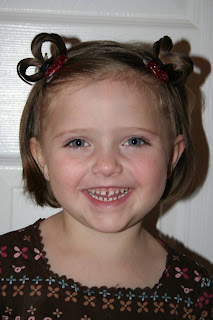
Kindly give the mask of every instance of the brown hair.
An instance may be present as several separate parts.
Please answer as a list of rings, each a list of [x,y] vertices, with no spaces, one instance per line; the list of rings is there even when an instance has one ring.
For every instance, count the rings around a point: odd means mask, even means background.
[[[95,81],[109,77],[134,82],[138,84],[146,82],[158,99],[158,103],[170,120],[173,134],[183,134],[186,148],[171,176],[168,180],[162,200],[180,198],[184,194],[192,179],[194,172],[194,163],[193,150],[190,132],[189,107],[185,83],[193,68],[193,64],[190,58],[182,53],[170,52],[173,46],[171,39],[166,36],[156,42],[153,46],[143,43],[120,43],[112,41],[93,41],[80,43],[67,50],[61,37],[56,34],[41,33],[33,39],[31,49],[35,58],[30,58],[20,61],[18,65],[18,75],[26,82],[36,82],[31,90],[22,115],[20,127],[20,149],[23,167],[24,189],[35,199],[37,204],[41,206],[48,205],[54,207],[60,207],[51,190],[50,184],[45,178],[32,157],[30,150],[30,137],[41,139],[42,127],[48,108],[43,106],[48,104],[48,100],[60,87],[77,80],[84,81]],[[146,64],[154,59],[160,63],[160,67],[169,77],[168,83],[163,83],[155,77]],[[54,62],[57,57],[65,54],[67,62],[57,71],[52,79],[47,78],[45,72]],[[41,52],[42,44],[46,41],[51,41],[53,48],[53,53],[51,59],[45,60]],[[36,66],[37,72],[33,75],[27,75],[26,71],[29,66]]]

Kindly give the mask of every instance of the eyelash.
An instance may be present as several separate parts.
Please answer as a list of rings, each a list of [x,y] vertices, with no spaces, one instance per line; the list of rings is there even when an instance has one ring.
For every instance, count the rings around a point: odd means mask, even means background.
[[[85,147],[85,144],[87,144],[86,147],[90,145],[83,139],[77,138],[79,139],[74,139],[69,142],[66,146],[74,148],[78,148]],[[77,142],[81,142],[82,144],[82,141],[84,145],[72,145],[72,144]]]
[[[134,145],[134,144],[129,146],[134,147],[140,148],[149,143],[143,138],[141,137],[133,137],[129,139],[123,144],[126,145],[126,143],[132,141],[130,140],[134,141],[132,140],[137,140],[137,142],[140,141],[140,144],[138,145]]]
[[[69,142],[66,146],[74,148],[77,148],[86,147],[90,145],[83,139],[77,138],[79,139],[74,139]],[[136,143],[139,142],[141,143],[139,144],[135,144],[135,145],[133,144],[128,146],[140,148],[144,146],[145,144],[149,144],[148,143],[144,138],[140,137],[133,137],[129,139],[122,145],[127,145],[128,142],[129,144],[131,140],[133,142],[135,139]],[[81,145],[74,145],[72,144],[77,143],[80,142],[81,144]],[[82,144],[83,143],[83,146]]]

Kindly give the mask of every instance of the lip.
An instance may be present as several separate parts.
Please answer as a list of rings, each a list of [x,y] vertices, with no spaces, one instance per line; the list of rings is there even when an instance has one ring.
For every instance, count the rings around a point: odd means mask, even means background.
[[[133,191],[133,189],[132,188],[128,188],[128,193],[126,194],[121,198],[113,201],[108,201],[110,202],[98,200],[92,197],[88,192],[88,190],[95,189],[100,189],[98,190],[105,189],[111,189],[109,188],[116,189],[127,189],[127,187],[121,186],[123,187],[108,186],[104,186],[100,187],[100,186],[98,187],[94,187],[83,190],[83,193],[92,204],[98,207],[103,208],[110,208],[119,206],[126,202],[131,195]]]

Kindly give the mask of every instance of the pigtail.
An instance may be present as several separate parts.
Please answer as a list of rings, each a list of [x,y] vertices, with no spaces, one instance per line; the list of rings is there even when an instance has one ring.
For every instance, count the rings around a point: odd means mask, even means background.
[[[17,72],[20,78],[24,81],[29,84],[36,82],[46,77],[46,72],[48,68],[52,66],[57,56],[66,56],[67,50],[63,40],[59,35],[55,34],[41,33],[36,36],[33,40],[31,46],[31,50],[34,58],[27,58],[20,61],[17,66]],[[52,55],[49,59],[42,55],[42,47],[43,43],[48,41],[51,43]],[[34,74],[30,75],[27,74],[27,69],[30,67],[35,67],[36,72]]]
[[[169,83],[173,85],[174,86],[184,86],[185,83],[189,75],[192,73],[193,69],[193,63],[191,59],[187,56],[181,53],[177,52],[171,52],[173,45],[172,41],[168,36],[164,36],[163,38],[154,43],[153,50],[154,56],[161,60],[163,64],[163,70],[168,74],[169,78]]]

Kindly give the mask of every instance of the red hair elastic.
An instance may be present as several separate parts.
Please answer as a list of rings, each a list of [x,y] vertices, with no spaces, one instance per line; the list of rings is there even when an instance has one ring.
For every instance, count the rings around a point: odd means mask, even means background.
[[[45,71],[45,75],[50,81],[54,75],[64,64],[65,63],[66,63],[68,59],[67,58],[65,55],[60,55],[62,56],[58,56],[54,61],[53,64],[49,66],[47,70]]]
[[[157,79],[164,83],[167,83],[169,80],[168,74],[164,71],[161,69],[159,65],[160,64],[163,65],[163,64],[160,60],[161,59],[159,59],[154,60],[156,59],[152,60],[151,60],[147,63],[145,63],[147,68],[149,68],[153,74],[154,74]],[[160,63],[158,64],[156,60],[158,60],[159,60],[159,61]]]

